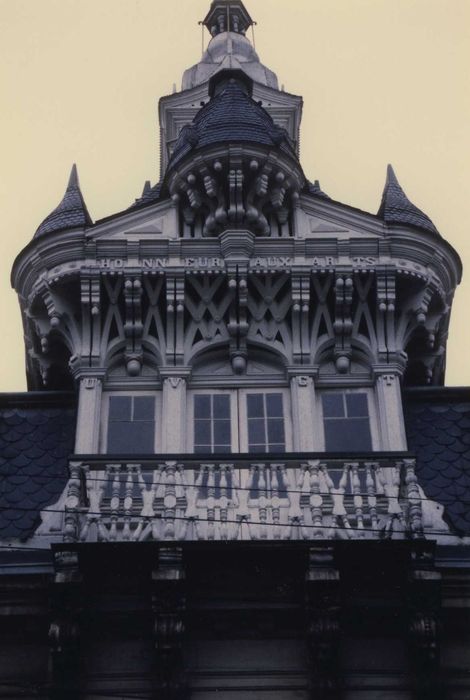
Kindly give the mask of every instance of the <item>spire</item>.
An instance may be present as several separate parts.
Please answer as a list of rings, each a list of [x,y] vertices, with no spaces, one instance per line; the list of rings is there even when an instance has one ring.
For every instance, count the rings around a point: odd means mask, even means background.
[[[377,215],[382,218],[388,224],[398,224],[416,227],[437,234],[438,232],[431,219],[410,201],[401,187],[390,163],[387,168],[387,176],[380,207]]]
[[[208,30],[212,36],[228,31],[238,33],[244,35],[248,28],[254,24],[254,23],[248,12],[240,0],[213,0],[209,11],[202,23]]]
[[[38,228],[34,236],[36,238],[50,232],[73,228],[89,226],[93,223],[89,214],[80,189],[77,169],[76,164],[73,164],[64,196],[59,204],[44,220]]]

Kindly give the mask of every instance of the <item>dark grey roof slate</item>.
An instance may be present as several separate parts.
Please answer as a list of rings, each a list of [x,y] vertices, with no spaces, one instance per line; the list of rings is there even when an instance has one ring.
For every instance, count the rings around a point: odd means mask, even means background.
[[[401,187],[398,181],[391,165],[388,164],[386,182],[380,207],[377,215],[382,218],[388,224],[397,224],[416,227],[438,235],[437,230],[430,218],[410,201]]]
[[[309,194],[327,199],[331,198],[321,189],[320,185],[319,180],[315,180],[313,183],[309,181],[306,182],[305,187],[306,192]]]
[[[76,165],[74,164],[72,168],[65,194],[59,205],[50,213],[37,229],[34,238],[36,238],[50,232],[79,227],[83,227],[92,225],[92,220],[89,214],[80,189]]]
[[[162,188],[162,184],[160,182],[152,187],[150,181],[146,181],[144,185],[143,191],[141,197],[135,200],[135,201],[129,208],[129,210],[134,210],[152,203],[154,203],[160,200]]]
[[[181,131],[168,166],[168,170],[188,154],[209,146],[226,142],[231,143],[242,142],[280,148],[295,158],[295,153],[285,129],[275,124],[269,113],[250,96],[245,77],[241,79],[232,72],[218,73],[215,79],[219,82],[212,98],[196,115],[192,123],[184,127]]]
[[[419,482],[428,497],[444,505],[447,519],[459,533],[470,535],[470,391],[446,389],[422,389],[405,393],[405,419],[409,450],[417,455],[417,471]]]
[[[16,538],[24,540],[31,536],[40,523],[40,510],[57,501],[65,486],[68,476],[68,456],[73,452],[74,446],[76,411],[71,405],[59,406],[45,400],[42,405],[32,401],[32,405],[28,406],[27,397],[22,405],[14,404],[0,407],[0,539]]]

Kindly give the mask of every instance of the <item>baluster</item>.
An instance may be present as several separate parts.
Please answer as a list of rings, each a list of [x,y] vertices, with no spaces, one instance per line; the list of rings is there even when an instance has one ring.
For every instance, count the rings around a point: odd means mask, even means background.
[[[366,475],[366,482],[367,498],[370,516],[371,527],[374,532],[378,532],[377,502],[376,491],[375,484],[376,486],[376,478],[374,478],[378,467],[378,463],[370,462],[365,463]]]
[[[131,534],[130,524],[131,522],[133,502],[133,492],[134,480],[133,482],[134,465],[128,464],[126,468],[127,470],[127,476],[125,484],[124,511],[124,524],[122,538],[125,541],[130,540]]]
[[[112,479],[111,490],[111,500],[110,504],[111,514],[111,525],[109,535],[109,541],[116,541],[117,537],[117,528],[119,516],[120,500],[120,491],[121,487],[120,476],[120,465],[108,465],[109,469],[109,473],[114,475]]]
[[[280,539],[281,535],[280,518],[280,498],[279,494],[280,490],[279,479],[278,475],[280,466],[279,464],[271,464],[271,503],[272,511],[273,533],[273,539]]]
[[[344,513],[341,518],[343,523],[344,528],[348,531],[352,528],[351,527],[347,513],[344,498],[346,490],[348,480],[349,472],[349,466],[346,462],[343,467],[343,473],[339,483],[338,494],[341,500],[340,501],[343,506]]]
[[[359,475],[359,463],[350,463],[349,466],[352,473],[352,481],[353,501],[355,510],[356,524],[356,529],[364,531],[363,512],[363,499],[361,493],[361,485]],[[364,533],[363,532],[358,534],[358,536],[363,537]]]
[[[281,467],[281,471],[284,481],[288,486],[288,498],[289,502],[288,519],[288,525],[285,529],[284,537],[287,539],[292,539],[295,535],[295,528],[299,528],[303,520],[300,505],[300,488],[303,484],[302,472],[299,476],[299,483],[296,483],[295,470],[291,469],[289,472],[284,464]]]
[[[207,540],[215,540],[215,466],[212,464],[206,465],[208,474],[207,491]]]
[[[175,539],[175,533],[176,503],[177,503],[176,494],[176,482],[175,478],[176,464],[175,462],[166,462],[163,468],[165,473],[165,483],[164,508],[164,539]]]
[[[228,492],[227,471],[227,467],[231,465],[222,464],[219,466],[220,472],[220,498],[219,502],[220,506],[220,536],[222,540],[228,540],[228,527],[227,523],[228,511]]]
[[[313,539],[321,539],[323,536],[323,531],[322,527],[323,523],[323,514],[322,509],[323,499],[320,493],[319,464],[316,460],[309,462],[308,470],[310,478],[310,504],[313,528]]]
[[[417,477],[415,471],[415,460],[409,459],[404,459],[403,464],[405,471],[405,481],[407,489],[407,495],[409,503],[409,525],[412,540],[424,537],[423,531],[422,510],[420,492]]]
[[[70,477],[68,485],[68,490],[65,508],[64,539],[65,542],[73,542],[77,541],[79,532],[78,531],[79,520],[78,519],[78,508],[80,504],[81,487],[80,476],[80,464],[73,461],[70,465]]]
[[[252,492],[254,488],[255,478],[257,468],[255,464],[250,464],[245,487],[247,496],[247,502],[248,514],[245,519],[246,527],[246,539],[244,536],[242,527],[241,535],[242,539],[254,540],[258,539],[259,527],[259,516],[256,515],[256,510],[257,506],[252,504],[253,498]],[[253,510],[255,511],[254,518],[252,518]]]
[[[166,479],[167,477],[165,465],[160,464],[153,472],[152,484],[149,490],[149,501],[151,501],[151,507],[153,514],[150,521],[151,525],[152,539],[156,541],[164,539],[165,517],[165,506],[164,502],[166,487]]]
[[[267,492],[266,469],[265,464],[257,464],[258,474],[258,520],[260,524],[259,527],[259,539],[266,539],[267,535]]]
[[[201,502],[205,502],[206,498],[203,498],[203,486],[204,474],[206,470],[204,465],[200,464],[199,467],[196,480],[195,481],[196,495],[195,508],[198,510],[204,507]],[[199,521],[199,515],[196,515],[195,526],[197,538],[200,540],[204,539],[207,527],[207,523]]]

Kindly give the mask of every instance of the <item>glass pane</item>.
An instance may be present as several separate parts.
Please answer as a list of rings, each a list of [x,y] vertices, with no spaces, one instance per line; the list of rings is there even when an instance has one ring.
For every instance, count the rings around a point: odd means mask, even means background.
[[[261,444],[249,444],[249,448],[250,452],[259,453],[263,453],[267,452],[265,444]]]
[[[132,396],[111,396],[109,403],[109,421],[130,421],[131,419]]]
[[[209,445],[212,443],[211,429],[211,420],[194,420],[194,443],[200,445],[202,444]]]
[[[372,445],[369,420],[365,418],[359,418],[357,419],[347,419],[325,420],[324,424],[325,428],[325,445],[326,451],[362,451],[366,452],[372,450]]]
[[[284,421],[281,419],[269,419],[267,427],[268,427],[268,443],[284,443]]]
[[[265,433],[265,426],[264,419],[253,418],[248,420],[248,437],[249,445],[258,444],[265,444],[266,440]]]
[[[108,430],[108,453],[113,454],[152,454],[154,451],[154,423],[145,421],[133,422],[122,421],[122,422],[109,423]]]
[[[143,397],[134,397],[134,407],[133,420],[136,421],[146,420],[149,421],[154,421],[155,415],[155,398],[151,396],[145,396]]]
[[[355,393],[353,394],[346,394],[347,415],[350,417],[368,417],[368,410],[367,395],[364,393]]]
[[[210,403],[211,395],[195,395],[194,400],[194,418],[211,418],[211,401]]]
[[[208,454],[212,452],[212,449],[210,445],[197,445],[195,444],[194,448],[194,452],[200,454],[205,453],[203,454]]]
[[[325,418],[340,418],[345,416],[344,411],[343,394],[325,394],[322,396],[323,414]]]
[[[269,447],[267,451],[270,453],[280,453],[285,452],[285,443],[281,443],[277,444],[274,443],[269,445]]]
[[[227,395],[213,395],[213,417],[217,419],[222,418],[226,419],[230,419],[230,397]]]
[[[215,453],[230,453],[231,451],[231,445],[229,444],[218,445],[216,444],[213,451]]]
[[[248,418],[256,418],[264,416],[263,395],[261,394],[247,394],[247,412]]]
[[[282,394],[266,394],[267,417],[283,418],[283,407]]]
[[[222,444],[231,445],[231,427],[230,420],[214,420],[214,443],[218,444]]]

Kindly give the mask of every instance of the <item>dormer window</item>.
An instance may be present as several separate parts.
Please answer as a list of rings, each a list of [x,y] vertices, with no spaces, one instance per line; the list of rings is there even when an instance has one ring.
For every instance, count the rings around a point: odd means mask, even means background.
[[[368,393],[364,391],[352,391],[350,392],[327,392],[322,395],[322,402],[325,448],[326,452],[342,452],[358,451],[367,452],[372,450],[372,441]]]

